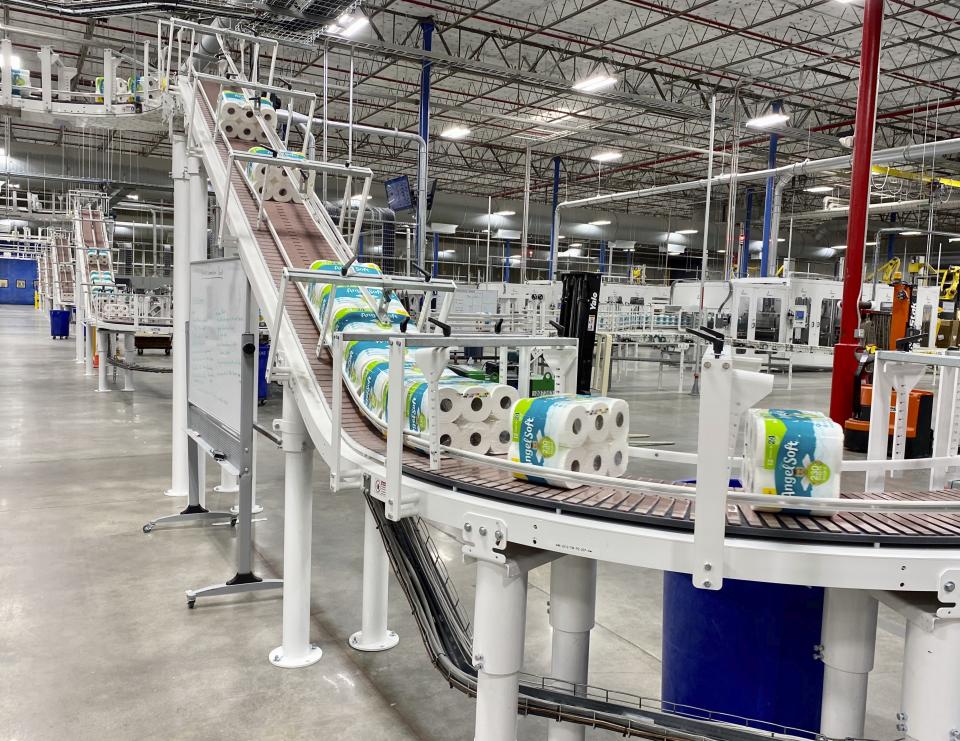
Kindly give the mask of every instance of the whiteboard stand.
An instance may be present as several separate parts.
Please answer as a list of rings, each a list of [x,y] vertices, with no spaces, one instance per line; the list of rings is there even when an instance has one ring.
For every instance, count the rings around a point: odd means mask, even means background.
[[[204,507],[201,495],[205,487],[205,471],[200,454],[201,450],[218,458],[219,451],[202,445],[195,432],[190,426],[190,418],[195,417],[200,411],[190,406],[188,401],[187,439],[188,481],[188,502],[185,509],[176,514],[159,517],[148,522],[142,528],[144,533],[150,533],[156,526],[194,522],[219,521],[218,524],[228,522],[232,525],[236,523],[236,516],[230,511],[210,511]],[[189,338],[189,322],[185,322],[184,335]],[[189,369],[189,341],[186,342],[187,366]]]
[[[233,578],[224,583],[186,591],[188,607],[193,608],[197,598],[281,588],[283,583],[281,579],[262,579],[253,572],[253,431],[253,400],[255,392],[255,365],[257,361],[257,346],[254,333],[244,333],[241,342],[241,417],[239,435],[239,453],[240,463],[238,475],[239,494],[238,501],[236,558],[237,570]],[[220,455],[226,455],[226,451],[220,451]]]

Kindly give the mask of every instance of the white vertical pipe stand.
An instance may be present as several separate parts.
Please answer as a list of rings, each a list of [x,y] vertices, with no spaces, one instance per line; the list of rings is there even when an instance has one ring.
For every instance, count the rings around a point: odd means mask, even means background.
[[[366,506],[364,518],[364,540],[361,630],[350,636],[349,645],[354,649],[367,652],[385,651],[394,647],[399,643],[399,636],[387,627],[389,578],[389,562],[373,515]]]
[[[830,738],[862,738],[864,731],[868,678],[874,663],[878,607],[876,599],[867,591],[851,589],[828,588],[825,593],[821,646],[824,674],[820,733]]]
[[[553,562],[551,567],[549,619],[552,629],[551,678],[571,683],[574,694],[584,696],[587,683],[590,646],[590,632],[595,624],[597,564],[595,560],[573,556],[563,556]],[[586,727],[576,724],[555,722],[549,725],[548,734],[549,741],[584,741]]]
[[[475,728],[475,741],[516,741],[519,674],[523,659],[527,593],[527,572],[512,576],[505,565],[479,559],[477,563],[477,579],[474,622],[473,663],[477,670],[477,694]]]
[[[213,490],[218,493],[235,493],[239,492],[238,477],[229,472],[223,467],[221,467],[221,477],[219,485],[214,486]]]
[[[310,610],[313,489],[312,485],[313,463],[313,448],[291,388],[288,382],[284,385],[283,402],[283,415],[280,425],[285,462],[284,504],[283,623],[282,645],[270,652],[269,659],[273,665],[285,668],[298,668],[312,665],[322,657],[321,649],[310,642]]]
[[[189,180],[187,171],[186,136],[180,132],[171,131],[172,155],[172,177],[174,184],[174,240],[173,263],[173,369],[172,418],[172,476],[171,487],[165,494],[169,496],[187,496],[189,492],[187,425],[187,347],[186,326],[189,318],[190,300],[190,203]]]
[[[907,733],[907,738],[922,741],[930,739],[950,740],[960,737],[960,619],[939,619],[935,615],[925,614],[907,619],[903,667],[901,711],[898,717],[898,731]]]
[[[121,335],[124,343],[124,362],[129,365],[135,355],[135,336],[133,332],[128,332]],[[124,368],[124,384],[123,391],[127,392],[131,392],[135,390],[134,386],[133,377],[134,371],[129,368]]]
[[[107,360],[109,348],[109,333],[101,330],[97,330],[98,372],[98,385],[97,392],[109,392],[110,390],[107,385]]]

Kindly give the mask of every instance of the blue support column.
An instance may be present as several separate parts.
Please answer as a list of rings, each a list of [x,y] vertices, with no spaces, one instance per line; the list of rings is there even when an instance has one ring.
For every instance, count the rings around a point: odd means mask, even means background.
[[[511,243],[509,239],[505,239],[504,242],[504,253],[502,273],[502,279],[504,283],[510,283],[510,255]]]
[[[557,251],[559,234],[555,234],[555,221],[559,195],[561,165],[562,163],[560,157],[553,157],[553,168],[554,166],[552,189],[550,237],[550,245],[548,258],[547,275],[548,280],[554,280],[554,267]]]
[[[423,139],[426,145],[426,151],[429,151],[430,96],[430,83],[432,62],[423,59],[421,70],[421,79],[419,109],[419,134]],[[432,51],[432,38],[435,27],[432,17],[419,20],[422,33],[422,49],[428,52]],[[421,230],[424,230],[426,225],[420,223],[421,210],[418,206],[415,246],[416,244],[416,264],[420,264],[421,257],[419,253],[420,237]],[[433,268],[436,269],[436,261]]]
[[[436,277],[438,273],[439,249],[440,236],[439,232],[434,232],[433,237],[433,263],[431,273],[433,277]]]
[[[745,213],[743,234],[744,242],[741,253],[738,269],[738,277],[747,277],[748,273],[748,267],[750,256],[750,247],[751,227],[754,195],[755,189],[751,187],[746,190],[746,196]]]
[[[768,277],[768,261],[770,242],[770,232],[774,191],[774,177],[767,177],[764,206],[763,239],[761,255],[760,277]],[[778,134],[772,133],[770,139],[768,157],[768,168],[776,167],[778,143]],[[773,113],[779,113],[782,108],[782,101],[773,101],[772,108]]]
[[[894,257],[895,234],[889,234],[887,237],[887,261],[892,260]],[[897,215],[894,211],[891,215],[890,222],[891,226],[895,225],[897,221]]]

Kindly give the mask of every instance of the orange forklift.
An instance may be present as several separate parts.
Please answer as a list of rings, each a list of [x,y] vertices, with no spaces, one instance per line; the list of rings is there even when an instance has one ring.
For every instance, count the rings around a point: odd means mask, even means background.
[[[875,357],[874,352],[878,349],[907,351],[912,343],[925,338],[924,334],[911,334],[910,319],[913,308],[913,286],[899,278],[893,284],[893,302],[889,314],[868,311],[862,324],[864,331],[864,345],[854,379],[853,416],[844,422],[844,444],[846,449],[866,454],[872,401],[872,375]],[[932,456],[932,441],[933,391],[913,389],[910,393],[908,405],[905,456],[909,458],[919,458]],[[890,400],[888,443],[888,455],[891,451],[895,416],[896,392],[893,391]]]

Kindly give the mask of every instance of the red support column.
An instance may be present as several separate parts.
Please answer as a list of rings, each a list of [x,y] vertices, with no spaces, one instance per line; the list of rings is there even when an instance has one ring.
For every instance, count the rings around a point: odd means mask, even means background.
[[[874,143],[883,7],[883,0],[865,0],[864,5],[860,70],[851,179],[851,194],[848,221],[846,258],[841,310],[841,328],[839,342],[835,345],[830,410],[831,419],[841,424],[852,415],[853,404],[853,384],[857,362],[855,352],[859,345],[854,336],[858,324],[860,295],[862,290],[863,268],[869,197],[870,171]]]

